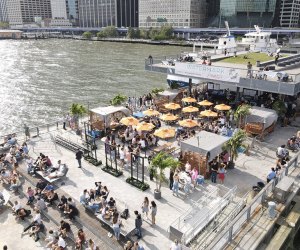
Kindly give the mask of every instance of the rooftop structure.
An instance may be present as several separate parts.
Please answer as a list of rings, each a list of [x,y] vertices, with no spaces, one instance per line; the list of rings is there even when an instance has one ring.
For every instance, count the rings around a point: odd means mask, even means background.
[[[285,27],[293,28],[295,27],[299,27],[300,21],[300,15],[299,17],[300,9],[300,0],[283,0],[281,1],[280,16],[280,26]]]

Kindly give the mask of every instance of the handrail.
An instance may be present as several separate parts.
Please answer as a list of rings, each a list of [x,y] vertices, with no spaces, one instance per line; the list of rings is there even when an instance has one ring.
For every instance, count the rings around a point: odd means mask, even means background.
[[[272,192],[274,190],[276,183],[276,179],[273,179],[261,190],[259,194],[257,194],[251,202],[245,207],[241,213],[239,213],[229,226],[218,235],[217,235],[215,239],[206,249],[222,249],[217,245],[220,243],[222,244],[222,248],[226,245],[230,243],[235,235],[238,233],[245,222],[249,221],[256,208],[263,202],[267,192],[271,187]],[[299,161],[300,155],[300,151],[296,156],[291,159],[288,164],[284,172],[283,170],[279,176],[278,175],[278,180],[280,180],[285,176],[287,176],[290,168],[292,167],[296,167]],[[239,225],[239,226],[234,233],[233,231],[234,227],[246,214],[246,220]],[[256,202],[260,200],[261,198],[261,202]],[[225,237],[226,235],[226,240],[224,241]]]

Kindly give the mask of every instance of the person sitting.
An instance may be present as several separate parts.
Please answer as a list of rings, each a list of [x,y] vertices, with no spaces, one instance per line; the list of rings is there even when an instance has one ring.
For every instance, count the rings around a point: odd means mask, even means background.
[[[271,168],[271,170],[269,174],[267,176],[267,183],[268,183],[272,180],[276,178],[276,173],[275,168]]]
[[[58,205],[57,206],[60,211],[63,211],[64,209],[64,205],[67,204],[68,200],[67,199],[63,194],[60,199],[60,201]]]
[[[13,208],[12,206],[13,214],[15,214],[16,215],[18,210],[22,208],[22,205],[17,201],[15,201],[14,204]]]
[[[11,185],[10,186],[10,190],[14,192],[18,191],[17,190],[21,185],[20,179],[19,178],[17,174],[13,174],[12,178],[10,180]]]
[[[107,204],[109,207],[110,208],[114,208],[116,205],[116,201],[112,198],[114,197],[110,197],[109,202],[108,200]]]
[[[49,249],[47,248],[52,248],[58,241],[58,232],[51,230],[49,230],[48,235],[47,239],[46,237],[45,240],[47,243],[46,248]]]
[[[18,219],[25,220],[26,217],[29,217],[30,213],[31,215],[31,210],[28,210],[24,208],[21,208],[17,210],[16,213],[16,218]]]
[[[66,169],[67,169],[65,164],[60,164],[58,170],[56,170],[48,175],[48,178],[52,179],[61,177],[65,175],[66,173]]]
[[[46,207],[47,207],[45,202],[44,199],[43,199],[39,197],[38,196],[37,201],[34,208],[35,210],[39,210],[41,211],[46,209]]]
[[[282,158],[287,157],[289,156],[289,152],[288,151],[285,147],[286,147],[285,145],[281,145],[281,146],[277,148],[276,154],[278,158]]]
[[[86,237],[84,231],[83,233],[83,229],[79,229],[77,234],[76,243],[76,249],[83,249],[83,245],[84,245],[86,241]]]
[[[76,209],[77,208],[69,204],[65,204],[64,207],[64,214],[69,217],[70,220],[74,220],[76,218],[74,217],[78,215],[78,210]]]
[[[84,189],[82,194],[81,195],[79,200],[82,205],[87,205],[90,199],[89,193],[87,189]]]
[[[60,231],[59,235],[60,235],[64,238],[66,238],[68,232],[70,232],[71,228],[69,223],[63,220],[60,221],[59,233]]]
[[[3,168],[5,169],[0,170],[0,180],[3,182],[8,184],[10,181],[11,176],[12,178],[12,172],[10,170]]]
[[[45,228],[43,223],[41,222],[43,221],[38,222],[37,220],[35,224],[34,225],[34,226],[31,227],[31,232],[30,237],[34,235],[35,237],[35,242],[36,242],[40,239],[39,237],[39,233],[43,231],[44,229]]]
[[[58,198],[59,198],[57,193],[55,192],[53,191],[55,190],[50,190],[50,192],[48,193],[45,201],[51,205],[52,205],[54,201],[58,200]]]

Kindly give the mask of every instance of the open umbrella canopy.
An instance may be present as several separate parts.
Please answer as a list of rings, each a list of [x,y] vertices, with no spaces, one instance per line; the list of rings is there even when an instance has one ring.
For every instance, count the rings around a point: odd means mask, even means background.
[[[176,110],[182,107],[178,104],[174,103],[167,103],[169,104],[165,104],[165,108],[171,110]]]
[[[158,116],[159,114],[159,112],[157,110],[149,109],[145,111],[143,111],[143,113],[144,115],[152,117],[150,116]]]
[[[209,100],[204,100],[200,102],[197,103],[201,106],[209,106],[213,105],[213,103],[208,101]]]
[[[178,119],[179,119],[179,117],[175,115],[168,113],[169,114],[165,114],[161,116],[160,115],[160,119],[164,121],[174,121]]]
[[[222,111],[227,111],[231,109],[231,106],[224,104],[220,104],[218,106],[217,104],[214,108],[217,110]]]
[[[194,120],[188,119],[183,120],[179,121],[179,125],[183,127],[190,128],[198,126],[197,122]]]
[[[199,108],[191,106],[189,106],[184,108],[183,107],[182,112],[187,113],[191,113],[200,111],[199,110]]]
[[[120,122],[121,123],[127,126],[134,126],[138,124],[139,122],[136,118],[132,117],[125,117],[121,119]]]
[[[206,110],[201,112],[200,113],[201,116],[210,117],[217,117],[218,115],[219,114],[215,112],[210,110]]]
[[[137,131],[150,131],[155,127],[152,123],[142,122],[143,123],[139,123],[136,127]]]
[[[185,97],[187,98],[183,98],[182,101],[186,103],[195,103],[196,101],[197,100],[191,97]]]
[[[175,136],[175,129],[173,128],[169,128],[163,127],[165,128],[162,128],[155,130],[154,135],[162,139],[164,139],[171,138]]]

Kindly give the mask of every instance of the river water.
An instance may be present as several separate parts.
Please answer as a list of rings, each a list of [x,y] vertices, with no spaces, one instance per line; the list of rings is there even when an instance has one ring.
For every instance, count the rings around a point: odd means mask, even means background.
[[[58,120],[68,111],[70,105],[75,102],[93,106],[107,105],[112,97],[118,93],[122,93],[131,96],[137,96],[146,93],[155,87],[166,87],[166,76],[162,74],[152,73],[144,71],[144,61],[151,53],[152,57],[167,55],[175,55],[185,48],[170,46],[154,46],[149,45],[69,40],[60,40],[49,39],[45,40],[26,40],[22,41],[8,40],[0,40],[0,135],[21,129],[24,123],[33,126]]]

